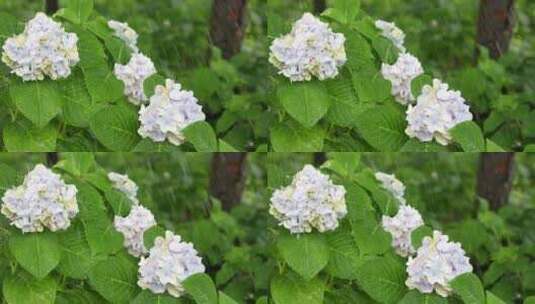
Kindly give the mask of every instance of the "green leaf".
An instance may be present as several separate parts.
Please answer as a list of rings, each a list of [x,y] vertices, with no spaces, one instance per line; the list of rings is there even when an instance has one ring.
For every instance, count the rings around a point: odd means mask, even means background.
[[[369,260],[359,268],[359,277],[358,281],[361,288],[371,297],[378,302],[387,304],[396,303],[402,298],[407,291],[405,284],[406,276],[405,267],[404,263],[400,260],[393,257],[377,257]]]
[[[154,242],[156,238],[160,236],[164,236],[166,231],[164,227],[158,226],[154,226],[144,232],[143,235],[144,240],[144,244],[146,248],[151,248],[154,246]]]
[[[288,274],[276,276],[271,282],[271,294],[275,304],[286,304],[290,303],[295,304],[323,304],[325,285],[321,280],[317,278],[307,281],[292,273],[286,273]]]
[[[486,139],[486,152],[507,152],[506,150],[491,140],[490,139]]]
[[[104,194],[106,199],[108,203],[111,207],[115,215],[125,217],[130,213],[133,203],[125,194],[115,189],[108,190]]]
[[[35,126],[25,119],[21,119],[8,124],[4,127],[3,134],[4,143],[7,151],[10,152],[50,152],[56,150],[56,144],[58,133],[58,131],[56,127],[52,125],[48,125],[41,128]]]
[[[63,103],[63,99],[57,86],[53,81],[46,79],[48,80],[27,82],[17,81],[13,81],[9,88],[11,97],[13,101],[22,114],[27,118],[35,125],[39,128],[43,128],[45,126],[55,117],[61,112],[61,107]]]
[[[75,31],[79,38],[78,47],[80,59],[80,63],[85,79],[87,89],[92,98],[93,102],[98,103],[115,101],[123,98],[124,84],[114,76],[113,72],[108,65],[108,60],[103,47],[99,40],[88,31],[83,30],[79,28],[74,27]]]
[[[22,30],[20,25],[19,24],[17,19],[13,16],[4,12],[0,12],[0,45],[3,45],[6,39],[12,36],[21,32]]]
[[[414,97],[417,98],[422,92],[422,88],[426,85],[432,85],[433,78],[427,74],[423,74],[419,76],[412,80],[411,85],[411,90]]]
[[[530,296],[526,298],[524,302],[524,304],[535,304],[535,296]]]
[[[216,135],[211,125],[204,121],[200,121],[190,125],[183,130],[183,133],[186,138],[186,140],[192,143],[197,152],[218,152],[218,144]]]
[[[59,264],[61,256],[61,248],[58,241],[57,235],[51,232],[31,233],[25,234],[17,233],[12,234],[9,240],[9,247],[11,252],[19,264],[26,270],[39,280],[45,277]]]
[[[329,247],[324,235],[320,234],[309,234],[291,235],[285,232],[278,237],[277,246],[282,256],[291,268],[306,280],[310,280],[315,276],[326,266],[329,261]]]
[[[353,228],[353,235],[362,255],[374,255],[383,254],[391,248],[391,235],[383,229],[381,223],[379,223],[375,217],[375,212],[366,209],[358,219],[354,219],[350,222]]]
[[[333,124],[344,127],[353,127],[356,116],[370,106],[366,105],[363,105],[359,100],[356,92],[353,87],[352,79],[351,73],[346,69],[342,69],[340,76],[335,79],[332,79],[324,82],[332,99],[332,103],[325,117],[325,120]]]
[[[101,254],[108,254],[116,252],[123,248],[123,238],[121,234],[114,229],[112,221],[108,218],[108,213],[101,196],[94,188],[86,184],[77,184],[78,194],[77,198],[80,211],[79,215],[84,225],[86,237],[90,247],[94,255]]]
[[[59,243],[62,251],[61,258],[58,268],[58,271],[67,277],[78,279],[84,279],[92,266],[94,262],[92,257],[92,253],[86,238],[82,225],[76,225],[65,232],[59,234]]]
[[[237,302],[233,299],[224,293],[220,291],[219,294],[219,304],[238,304],[238,302]]]
[[[6,190],[7,190],[13,187],[19,182],[18,178],[17,173],[13,168],[4,164],[0,163],[0,172],[2,172],[2,174],[0,174],[0,197],[1,195],[2,197]]]
[[[330,254],[329,261],[326,270],[328,273],[335,277],[343,279],[352,280],[357,279],[357,270],[362,261],[359,255],[359,250],[355,242],[353,237],[349,231],[345,231],[339,228],[337,230],[331,233],[327,234],[327,241],[329,246]]]
[[[283,106],[289,114],[306,128],[310,128],[317,124],[320,119],[327,113],[331,102],[330,97],[323,83],[316,81],[311,82],[295,83],[279,86],[277,93],[279,98]]]
[[[469,304],[485,304],[485,296],[482,284],[478,277],[472,273],[466,273],[457,277],[449,283],[453,289],[454,293],[460,296],[464,303]]]
[[[447,147],[446,147],[434,142],[421,142],[417,139],[413,138],[407,141],[402,147],[400,151],[401,152],[446,152],[448,151]]]
[[[378,106],[364,112],[356,118],[356,125],[363,138],[374,148],[381,151],[398,151],[405,143],[408,139],[404,132],[406,126],[405,115],[399,107],[389,105],[387,106]]]
[[[132,304],[178,304],[182,303],[180,299],[175,298],[169,295],[163,294],[155,294],[153,293],[149,290],[142,290],[131,303]]]
[[[535,152],[535,144],[531,144],[533,145],[527,145],[524,150],[524,152]]]
[[[89,274],[89,282],[97,292],[107,300],[113,303],[129,303],[131,299],[135,296],[138,290],[137,281],[137,272],[138,268],[136,264],[123,256],[113,256],[105,260],[100,262],[93,267]]]
[[[446,298],[443,298],[435,294],[423,294],[415,290],[412,290],[407,293],[401,300],[398,304],[447,304],[448,302]]]
[[[472,121],[466,121],[456,126],[449,131],[454,141],[459,144],[465,152],[485,152],[485,140],[482,132],[480,128],[477,124]]]
[[[315,152],[322,151],[325,137],[325,131],[318,126],[310,129],[305,128],[296,122],[292,121],[288,121],[288,122],[275,125],[271,130],[271,143],[275,152]]]
[[[490,291],[486,291],[486,295],[487,299],[486,300],[486,304],[507,304],[503,300],[495,295],[491,292]]]
[[[83,74],[80,69],[75,69],[69,78],[59,81],[58,85],[62,92],[64,101],[63,110],[63,115],[65,122],[69,125],[77,127],[84,128],[88,126],[90,117],[94,109],[92,100],[86,87]]]
[[[354,73],[353,78],[353,82],[357,92],[360,101],[363,102],[376,103],[384,101],[391,98],[391,83],[382,77],[380,72],[374,71],[367,72]]]
[[[61,159],[54,167],[62,170],[74,176],[80,177],[95,170],[97,166],[95,160],[93,153],[85,152],[77,152],[73,153],[67,152],[61,154]]]
[[[322,15],[323,16],[329,17],[343,24],[348,24],[352,22],[355,18],[359,12],[360,6],[360,0],[335,0],[333,4],[332,3],[332,8],[327,9]]]
[[[395,45],[388,39],[384,37],[380,36],[372,37],[372,45],[375,50],[379,56],[382,62],[390,64],[394,64],[397,59],[399,51]]]
[[[115,105],[104,108],[93,115],[90,120],[90,128],[94,133],[96,138],[107,148],[113,151],[129,151],[133,149],[140,140],[140,138],[137,132],[139,126],[137,113],[130,107],[123,105]]]
[[[57,284],[53,278],[48,277],[41,280],[37,280],[29,275],[21,272],[7,277],[3,283],[3,294],[7,303],[10,304],[53,304],[55,301]]]
[[[65,3],[65,8],[58,12],[58,15],[72,22],[77,24],[81,24],[85,23],[91,14],[93,10],[94,5],[93,0],[67,0],[66,5]]]
[[[337,152],[335,153],[329,154],[329,160],[322,166],[331,170],[341,175],[342,176],[347,177],[354,173],[358,167],[360,163],[360,159],[361,157],[360,153],[348,152]]]
[[[132,51],[128,45],[122,40],[114,36],[109,36],[104,39],[104,43],[107,49],[113,57],[115,62],[121,64],[127,64],[130,60],[132,55]],[[151,96],[152,95],[146,95]]]
[[[189,294],[193,297],[197,304],[217,304],[218,300],[217,293],[215,285],[210,277],[206,274],[202,273],[198,273],[191,276],[186,279],[182,284],[188,294]]]
[[[414,248],[418,249],[421,245],[424,237],[429,236],[433,237],[432,236],[433,232],[433,230],[431,227],[427,226],[422,226],[412,231],[411,236],[411,242]]]
[[[145,95],[149,97],[154,95],[155,93],[155,89],[157,85],[165,85],[166,78],[163,76],[159,74],[155,74],[144,80],[143,84],[144,88],[144,91]]]

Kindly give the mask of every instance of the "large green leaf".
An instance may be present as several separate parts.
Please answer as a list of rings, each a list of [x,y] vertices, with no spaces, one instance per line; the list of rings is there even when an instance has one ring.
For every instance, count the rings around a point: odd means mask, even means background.
[[[51,124],[40,128],[33,125],[28,121],[24,119],[20,119],[6,125],[3,131],[3,136],[5,147],[8,152],[47,152],[56,151],[56,144],[58,133],[57,128]]]
[[[37,280],[26,273],[19,272],[6,278],[3,283],[3,294],[5,299],[8,304],[53,304],[55,301],[57,284],[53,278],[48,277],[41,280]]]
[[[67,152],[61,154],[61,159],[55,166],[55,168],[58,168],[74,176],[80,177],[96,169],[96,164],[94,154],[89,152],[79,152],[71,153]]]
[[[449,283],[456,294],[460,296],[464,303],[469,304],[485,304],[485,296],[483,287],[481,282],[475,274],[471,273],[466,273],[457,277]]]
[[[197,151],[198,152],[218,152],[218,144],[215,132],[211,126],[211,125],[204,121],[200,121],[190,125],[186,128],[183,131],[187,141],[191,142]]]
[[[290,303],[295,304],[323,304],[325,285],[320,279],[314,278],[308,281],[304,280],[295,274],[293,273],[288,273],[284,275],[277,275],[271,282],[271,294],[275,304],[286,304]]]
[[[359,268],[359,277],[358,282],[362,289],[372,298],[381,303],[390,304],[398,303],[399,300],[404,296],[407,291],[405,284],[406,277],[405,266],[403,262],[397,258],[388,256],[389,257],[381,257],[373,258],[369,260]]]
[[[357,117],[355,122],[358,129],[363,138],[374,148],[381,151],[398,151],[408,139],[404,132],[406,126],[405,115],[399,107],[392,105],[388,105],[384,106],[377,106],[365,111]]]
[[[376,71],[366,71],[366,72],[353,73],[353,81],[360,101],[364,102],[375,103],[381,102],[386,100],[391,97],[391,83],[383,78],[380,72]]]
[[[77,184],[78,192],[78,203],[80,211],[79,215],[81,218],[85,228],[85,234],[90,247],[94,255],[102,253],[107,254],[116,252],[122,248],[123,238],[121,234],[114,229],[112,221],[109,219],[107,211],[101,196],[93,187],[85,184]]]
[[[175,298],[169,295],[163,294],[155,294],[153,293],[149,290],[144,290],[138,294],[133,301],[129,302],[132,304],[177,304],[184,303],[179,299]]]
[[[337,230],[331,233],[327,234],[327,241],[329,246],[330,254],[329,261],[325,271],[336,277],[343,279],[353,280],[357,278],[357,273],[358,267],[362,261],[359,255],[359,250],[350,232],[345,229],[338,228]]]
[[[348,24],[352,22],[355,18],[359,12],[360,6],[360,0],[334,0],[332,7],[325,11],[322,15],[327,16],[343,24]]]
[[[137,113],[131,108],[124,105],[115,105],[104,108],[93,115],[90,120],[90,128],[94,133],[96,138],[107,148],[113,151],[129,151],[133,149],[140,140],[140,136],[137,133],[139,126]]]
[[[11,252],[19,264],[26,270],[39,280],[45,277],[59,264],[61,256],[61,248],[58,241],[57,235],[51,232],[42,232],[40,233],[31,233],[27,234],[17,233],[12,234],[9,240],[9,247]]]
[[[220,291],[219,294],[219,304],[238,304],[238,302],[237,302],[233,299],[224,293]]]
[[[67,0],[65,4],[65,8],[58,12],[58,15],[74,23],[79,24],[85,23],[91,14],[93,10],[94,4],[93,0]]]
[[[479,126],[475,123],[471,121],[467,121],[459,124],[449,131],[454,141],[459,144],[465,152],[485,152],[485,140],[482,132]]]
[[[277,93],[283,106],[290,115],[304,126],[307,128],[313,127],[327,112],[331,103],[329,94],[323,83],[316,81],[311,82],[297,83],[293,83],[279,86]]]
[[[182,283],[187,293],[191,295],[195,300],[196,304],[218,304],[218,298],[216,288],[214,283],[211,278],[207,275],[203,273],[199,273],[189,277]]]
[[[20,25],[19,24],[17,19],[13,16],[4,12],[0,12],[0,45],[3,45],[5,40],[10,37],[21,32],[22,30]]]
[[[10,94],[13,101],[21,113],[39,128],[41,128],[48,124],[50,121],[60,113],[63,102],[63,98],[56,84],[52,80],[48,80],[27,82],[17,81],[13,81],[10,86]]]
[[[89,118],[94,109],[92,100],[86,87],[83,74],[80,69],[75,69],[70,77],[59,82],[58,85],[61,88],[64,100],[63,111],[63,116],[66,123],[73,126],[83,128],[87,127],[89,123]]]
[[[446,304],[448,303],[447,299],[439,296],[435,294],[423,294],[415,290],[412,290],[407,293],[401,300],[398,304]]]
[[[281,123],[274,126],[271,130],[271,143],[275,152],[313,152],[322,151],[325,137],[325,131],[318,126],[310,129],[305,128],[296,122],[292,121],[288,121],[285,123]]]
[[[277,246],[282,256],[291,268],[306,280],[310,280],[322,270],[326,266],[329,261],[329,247],[324,235],[315,233],[295,235],[291,235],[288,233],[283,233],[278,237]]]
[[[85,233],[81,224],[77,224],[65,232],[59,234],[60,245],[62,253],[61,259],[57,270],[66,276],[76,279],[84,279],[94,262],[93,256],[85,235]]]
[[[92,268],[89,274],[89,282],[95,289],[95,290],[107,300],[113,303],[129,303],[135,296],[139,289],[137,285],[137,265],[124,256],[113,256],[104,261],[101,261]]]
[[[0,163],[0,172],[2,172],[2,174],[0,174],[0,197],[1,195],[2,197],[6,190],[7,190],[15,186],[19,181],[19,179],[17,175],[17,171],[16,171],[12,168],[11,167],[4,164]]]

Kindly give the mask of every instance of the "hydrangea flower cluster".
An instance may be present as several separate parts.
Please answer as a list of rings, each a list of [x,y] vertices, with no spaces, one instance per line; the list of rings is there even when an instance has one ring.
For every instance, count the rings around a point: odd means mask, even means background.
[[[156,222],[154,216],[150,210],[140,205],[137,205],[132,207],[131,211],[127,217],[115,216],[114,221],[114,225],[115,229],[124,235],[124,245],[130,254],[136,257],[142,256],[148,253],[148,251],[144,245],[144,240],[143,236],[145,231],[156,225]]]
[[[390,81],[392,85],[392,94],[401,105],[406,105],[416,100],[412,93],[411,88],[412,80],[424,73],[424,71],[420,62],[416,57],[408,53],[401,53],[395,64],[391,65],[384,63],[382,65],[381,72],[384,78]]]
[[[131,200],[134,205],[138,205],[139,201],[137,197],[138,188],[137,184],[128,177],[128,175],[123,175],[113,172],[108,173],[108,178],[112,183],[113,188],[123,193]]]
[[[141,106],[139,119],[141,123],[138,133],[144,138],[149,138],[156,142],[162,142],[166,140],[175,145],[179,145],[183,143],[185,139],[182,130],[192,123],[205,120],[205,115],[202,111],[202,107],[197,103],[198,101],[191,91],[182,90],[181,85],[173,81],[168,79],[164,86],[158,85],[155,90],[155,94],[150,99],[150,104],[147,106]]]
[[[54,80],[68,77],[71,73],[71,67],[75,66],[80,60],[77,47],[78,38],[76,34],[65,32],[61,24],[48,17],[43,13],[37,13],[35,17],[27,23],[23,33],[7,39],[3,47],[2,61],[11,68],[13,73],[20,77],[25,81],[43,80],[47,76]]]
[[[292,234],[299,233],[310,233],[314,227],[321,232],[333,230],[338,227],[338,221],[344,217],[347,213],[345,197],[346,192],[344,187],[333,184],[328,175],[323,174],[311,165],[306,165],[302,170],[295,175],[291,184],[287,187],[275,191],[271,199],[270,214],[280,221],[280,225],[288,229]]]
[[[2,199],[4,203],[0,211],[10,220],[12,225],[22,230],[23,233],[32,232],[42,232],[46,226],[50,231],[66,230],[70,225],[71,220],[75,217],[79,211],[76,198],[77,188],[73,185],[65,184],[61,177],[50,170],[43,165],[39,164],[25,176],[23,184],[14,188],[7,190]]]
[[[401,29],[397,27],[395,23],[387,22],[383,20],[376,20],[375,25],[378,29],[382,31],[381,35],[386,38],[389,39],[400,52],[405,52],[406,50],[404,46],[405,34]]]
[[[150,58],[140,53],[134,53],[127,65],[115,64],[114,71],[115,76],[119,79],[122,80],[125,85],[124,94],[129,97],[129,101],[135,105],[139,105],[146,102],[148,99],[144,92],[144,81],[157,72],[153,63]]]
[[[407,116],[408,126],[405,132],[412,138],[416,138],[423,142],[429,142],[435,139],[439,144],[446,145],[451,141],[450,129],[463,122],[472,120],[473,117],[469,110],[469,106],[465,104],[465,100],[459,91],[454,91],[450,90],[447,84],[443,83],[437,79],[433,79],[433,86],[427,85],[423,87],[421,95],[417,98],[417,102],[416,106],[409,105],[407,112]]]
[[[406,281],[406,285],[411,289],[416,289],[423,293],[432,293],[434,289],[441,297],[447,297],[452,290],[448,283],[458,276],[464,273],[471,272],[473,269],[460,244],[455,242],[450,242],[448,236],[444,235],[438,231],[433,231],[433,237],[426,237],[423,239],[422,246],[418,249],[416,257],[409,257],[407,264],[408,279]]]
[[[345,38],[343,34],[333,32],[330,28],[328,24],[321,21],[309,13],[305,13],[302,18],[295,23],[290,33],[274,40],[270,48],[270,55],[269,62],[279,69],[281,74],[293,81],[310,81],[314,75],[321,80],[333,78],[338,75],[338,68],[344,65],[347,60],[344,46]]]
[[[122,23],[111,19],[108,23],[108,27],[114,31],[114,35],[126,43],[127,46],[135,53],[139,52],[137,45],[138,36],[137,32],[130,27],[127,23]]]
[[[191,243],[187,243],[182,241],[180,236],[176,235],[167,230],[165,237],[157,237],[155,241],[154,247],[150,249],[150,255],[146,258],[142,257],[139,263],[139,276],[138,285],[144,289],[149,289],[154,293],[161,294],[167,291],[170,295],[179,298],[184,292],[182,282],[192,275],[198,273],[203,273],[205,269],[201,259]]]
[[[423,219],[418,211],[410,206],[406,205],[402,205],[399,209],[398,213],[393,217],[383,215],[382,220],[382,225],[384,229],[392,235],[392,245],[397,253],[401,256],[406,257],[415,253],[416,251],[412,244],[411,234],[417,228],[424,225]]]
[[[389,192],[398,200],[400,204],[405,205],[406,201],[404,197],[405,191],[405,185],[392,174],[392,175],[381,172],[377,172],[374,177],[381,182],[383,188]]]

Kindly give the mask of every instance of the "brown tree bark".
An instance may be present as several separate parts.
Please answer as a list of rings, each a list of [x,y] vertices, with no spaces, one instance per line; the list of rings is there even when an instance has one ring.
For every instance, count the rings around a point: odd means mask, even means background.
[[[48,167],[52,167],[57,164],[59,160],[59,156],[57,152],[48,152],[50,153],[46,153],[46,160]]]
[[[512,36],[515,23],[514,0],[480,0],[480,8],[477,29],[477,42],[481,45],[489,49],[490,54],[492,58],[496,59],[503,55],[508,50]]]
[[[240,52],[245,32],[245,26],[246,0],[214,0],[212,10],[211,27],[210,34],[213,43],[222,50],[223,56],[225,59],[229,59]]]
[[[508,202],[513,180],[515,153],[481,153],[480,162],[477,178],[477,194],[488,201],[492,210],[498,210]]]
[[[51,15],[55,13],[59,10],[59,5],[58,0],[45,0],[45,10],[46,14]]]
[[[326,1],[324,0],[313,0],[314,11],[314,13],[319,14],[320,14],[325,11],[326,7]]]
[[[210,187],[210,195],[215,198],[219,199],[221,201],[223,210],[228,211],[236,205],[240,203],[245,185],[246,173],[246,163],[247,153],[214,153],[211,166]]]

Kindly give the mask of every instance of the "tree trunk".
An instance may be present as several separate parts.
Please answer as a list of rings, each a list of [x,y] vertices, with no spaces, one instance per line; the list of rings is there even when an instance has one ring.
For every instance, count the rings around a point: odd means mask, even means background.
[[[247,153],[214,153],[212,160],[210,182],[210,195],[220,200],[221,201],[223,210],[228,211],[238,204],[241,200],[245,184],[246,174],[245,175]]]
[[[325,11],[326,7],[326,1],[324,0],[313,0],[314,8],[314,13],[319,14],[320,14]]]
[[[211,28],[210,33],[213,44],[222,50],[223,56],[225,59],[229,59],[240,52],[245,32],[245,24],[246,0],[214,0],[212,9]]]
[[[490,54],[492,58],[497,59],[508,50],[512,36],[515,23],[514,0],[480,0],[480,7],[477,30],[477,42],[481,45],[489,49]]]
[[[48,152],[50,153],[46,153],[46,159],[48,167],[52,167],[57,164],[59,160],[59,156],[57,152]]]
[[[477,178],[477,195],[489,201],[491,210],[497,210],[503,206],[508,202],[509,195],[512,186],[515,154],[513,153],[481,153],[480,162]]]
[[[59,5],[58,0],[46,0],[45,3],[45,10],[46,14],[51,15],[52,15],[58,11],[59,9]]]

